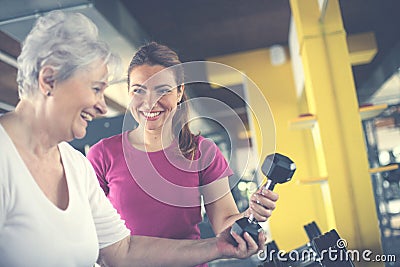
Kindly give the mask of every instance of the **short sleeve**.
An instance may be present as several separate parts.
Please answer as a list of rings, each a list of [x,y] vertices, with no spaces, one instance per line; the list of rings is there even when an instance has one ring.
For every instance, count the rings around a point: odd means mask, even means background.
[[[87,162],[88,166],[88,177],[89,175],[88,188],[89,200],[98,238],[99,244],[100,249],[108,246],[115,243],[129,235],[130,235],[130,232],[125,225],[125,223],[102,191],[96,179],[94,171],[91,167],[89,162]]]
[[[100,141],[91,147],[89,151],[86,156],[92,165],[99,183],[105,194],[108,195],[109,191],[108,183],[106,179],[106,166],[104,150],[104,145],[102,141]]]
[[[200,179],[200,184],[203,185],[208,184],[220,178],[227,177],[233,175],[233,172],[229,165],[227,161],[218,147],[212,140],[200,137],[198,141],[198,146],[200,153],[200,159],[202,167],[199,173]]]

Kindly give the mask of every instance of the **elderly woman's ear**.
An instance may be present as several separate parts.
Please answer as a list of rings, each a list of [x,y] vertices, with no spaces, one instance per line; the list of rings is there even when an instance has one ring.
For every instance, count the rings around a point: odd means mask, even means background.
[[[50,66],[45,66],[40,70],[38,79],[40,91],[45,95],[50,96],[54,87],[54,79],[55,73],[54,69]]]

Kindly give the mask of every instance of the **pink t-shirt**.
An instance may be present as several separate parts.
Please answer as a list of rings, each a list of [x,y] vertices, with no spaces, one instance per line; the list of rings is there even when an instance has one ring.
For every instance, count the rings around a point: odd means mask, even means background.
[[[200,239],[200,233],[198,225],[202,220],[200,208],[200,196],[199,187],[206,185],[220,178],[232,175],[233,173],[223,155],[214,142],[201,136],[197,137],[199,147],[192,162],[179,155],[176,141],[163,150],[155,152],[147,152],[139,150],[130,145],[126,132],[115,136],[101,140],[91,148],[87,156],[94,168],[101,186],[109,199],[126,223],[132,234],[177,239]]]

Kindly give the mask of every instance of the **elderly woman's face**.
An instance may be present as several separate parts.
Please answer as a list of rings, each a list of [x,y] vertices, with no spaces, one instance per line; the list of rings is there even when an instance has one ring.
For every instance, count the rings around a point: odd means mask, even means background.
[[[133,116],[140,126],[148,130],[161,130],[167,121],[171,122],[173,115],[180,100],[182,92],[178,91],[177,84],[173,73],[169,70],[165,70],[165,67],[158,65],[151,66],[147,65],[143,65],[134,68],[130,74],[129,94],[131,98],[130,109]]]
[[[86,135],[86,128],[88,125],[88,121],[90,121],[100,114],[106,114],[107,108],[104,99],[104,91],[107,86],[106,80],[107,72],[106,66],[100,62],[95,62],[86,69],[76,71],[71,77],[64,81],[54,83],[54,89],[51,99],[53,106],[52,110],[58,123],[60,134],[64,140],[71,140],[75,138],[80,139]]]

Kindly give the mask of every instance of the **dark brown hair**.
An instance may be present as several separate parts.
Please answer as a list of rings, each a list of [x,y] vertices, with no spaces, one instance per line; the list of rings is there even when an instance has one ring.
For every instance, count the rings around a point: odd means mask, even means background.
[[[130,74],[134,68],[143,65],[147,65],[151,66],[158,65],[165,67],[165,68],[172,67],[173,72],[178,86],[178,91],[182,89],[179,88],[184,84],[184,71],[179,58],[175,51],[164,45],[153,42],[147,44],[140,47],[131,60],[128,70],[128,89],[130,84]],[[179,148],[181,152],[185,157],[193,159],[197,144],[195,136],[190,130],[188,124],[189,114],[187,102],[188,98],[184,90],[183,92],[181,100],[178,104],[178,107],[172,121],[173,132],[179,139]]]

